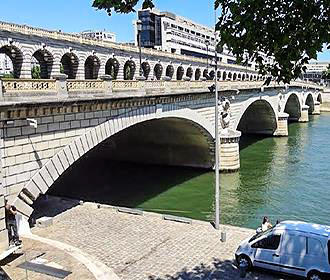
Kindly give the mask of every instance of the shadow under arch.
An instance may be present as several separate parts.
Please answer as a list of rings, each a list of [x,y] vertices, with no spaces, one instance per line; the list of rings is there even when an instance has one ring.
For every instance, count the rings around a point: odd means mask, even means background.
[[[167,66],[166,69],[166,73],[165,73],[167,77],[171,78],[172,80],[174,73],[174,69],[173,64],[172,66],[171,64]]]
[[[108,157],[117,161],[124,161],[135,156],[139,160],[129,160],[132,162],[144,162],[169,166],[187,166],[199,168],[209,169],[213,167],[213,146],[214,132],[209,122],[197,113],[189,109],[182,109],[175,111],[164,112],[160,114],[155,112],[147,115],[138,115],[139,110],[127,112],[127,116],[120,116],[126,121],[115,119],[111,119],[101,124],[90,129],[84,134],[75,138],[71,143],[66,146],[55,155],[41,167],[21,190],[13,203],[22,215],[29,217],[33,211],[33,203],[41,194],[45,194],[64,173],[71,169],[74,164],[85,158],[92,151],[96,151],[100,149],[102,157],[106,154],[102,148],[106,148]],[[115,151],[118,145],[122,148],[121,152]],[[157,133],[153,132],[157,129]],[[129,153],[127,149],[131,149]]]
[[[196,81],[200,80],[201,76],[201,71],[198,67],[195,71],[195,79]]]
[[[269,135],[273,135],[277,127],[277,120],[275,112],[273,108],[269,102],[261,99],[262,100],[257,100],[252,102],[245,110],[240,119],[236,129],[242,132],[242,134],[254,134]]]
[[[23,58],[23,54],[19,48],[15,46],[11,45],[3,45],[5,46],[0,46],[0,53],[2,53],[6,55],[11,60],[13,67],[13,73],[14,78],[20,78],[22,67]]]
[[[301,115],[301,106],[300,104],[298,95],[295,93],[291,93],[286,102],[284,110],[285,113],[289,114],[289,119],[288,119],[290,122],[297,121],[300,119]]]
[[[184,73],[184,68],[181,66],[180,65],[177,69],[176,79],[178,80],[182,80],[185,72]]]
[[[154,78],[155,76],[156,80],[160,80],[162,76],[163,70],[163,66],[159,63],[157,63],[154,67]]]
[[[322,103],[322,96],[320,92],[317,96],[317,100],[321,105]]]
[[[314,111],[314,100],[312,94],[313,93],[309,93],[307,96],[305,103],[305,105],[309,106],[308,111],[309,114],[312,114]]]
[[[124,68],[124,80],[133,80],[136,69],[136,65],[134,61],[133,60],[129,60],[125,63]]]
[[[141,66],[143,73],[143,75],[146,79],[147,80],[149,76],[151,69],[150,64],[146,61],[144,61]]]

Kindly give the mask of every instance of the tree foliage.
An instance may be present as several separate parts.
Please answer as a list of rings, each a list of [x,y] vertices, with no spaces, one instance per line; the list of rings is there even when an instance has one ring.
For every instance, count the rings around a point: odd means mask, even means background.
[[[323,71],[322,75],[322,79],[328,79],[326,80],[330,79],[330,64],[327,69],[324,71]]]
[[[274,76],[280,82],[288,83],[292,80],[299,77],[302,72],[306,70],[304,66],[311,59],[317,59],[317,52],[322,51],[324,43],[329,50],[330,34],[330,0],[219,0],[215,0],[215,9],[221,7],[222,13],[216,26],[221,38],[219,45],[220,50],[225,44],[237,58],[238,63],[247,64],[249,60],[255,60],[260,74]],[[139,0],[94,0],[93,7],[106,10],[110,16],[112,11],[119,13],[132,13]],[[144,0],[143,8],[153,7],[153,0]]]
[[[32,79],[40,79],[41,77],[41,75],[40,66],[36,65],[37,66],[33,66],[31,70],[31,73]]]

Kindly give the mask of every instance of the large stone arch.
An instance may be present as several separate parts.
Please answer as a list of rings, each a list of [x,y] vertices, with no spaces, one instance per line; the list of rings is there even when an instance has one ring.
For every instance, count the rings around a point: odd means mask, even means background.
[[[277,114],[272,105],[268,100],[262,99],[254,99],[246,102],[242,108],[238,118],[234,127],[243,134],[256,134],[273,135],[276,130],[278,126],[277,122]]]
[[[314,110],[314,102],[315,104],[314,100],[313,95],[310,91],[309,93],[306,94],[308,95],[306,95],[304,104],[308,106],[309,106],[308,111],[309,114],[313,114]]]
[[[318,93],[316,98],[319,103],[322,104],[322,94],[320,93]]]
[[[209,146],[209,152],[213,149],[214,129],[209,121],[196,112],[190,109],[180,109],[175,111],[159,112],[155,109],[150,107],[147,111],[144,108],[133,110],[129,110],[119,118],[118,117],[106,120],[105,122],[89,129],[82,135],[77,137],[69,144],[62,149],[46,162],[23,187],[13,202],[19,212],[28,219],[33,211],[32,206],[34,202],[41,194],[45,194],[58,178],[76,162],[82,158],[86,154],[102,142],[114,135],[138,124],[148,121],[166,119],[178,119],[184,121],[206,138],[204,139]],[[209,168],[213,168],[213,162],[210,162]],[[153,113],[145,113],[148,111]]]
[[[84,64],[85,74],[85,79],[97,79],[99,74],[100,66],[101,66],[100,59],[95,55],[91,55],[87,57]]]
[[[113,57],[108,59],[105,65],[105,74],[110,75],[114,81],[115,80],[116,80],[118,76],[119,70],[120,64],[119,66],[119,61],[115,58]]]
[[[61,60],[60,60],[63,72],[65,74],[68,76],[68,79],[75,79],[77,78],[77,74],[79,63],[79,62],[78,58],[76,54],[72,52],[66,52],[61,58]]]
[[[23,53],[20,47],[15,44],[11,44],[4,43],[0,44],[0,53],[3,53],[10,58],[11,61],[13,66],[13,74],[14,78],[20,78],[21,74],[23,59]]]
[[[54,62],[54,58],[51,52],[45,48],[39,48],[41,49],[37,49],[32,55],[32,60],[35,60],[36,60],[39,65],[40,69],[40,78],[43,79],[49,79],[51,76],[52,69]],[[31,61],[31,62],[32,63],[34,61]],[[33,69],[32,67],[31,71]]]
[[[301,115],[301,105],[300,103],[298,94],[294,92],[290,93],[291,94],[286,95],[285,105],[283,111],[288,114],[289,114],[289,121],[297,121],[300,119]]]

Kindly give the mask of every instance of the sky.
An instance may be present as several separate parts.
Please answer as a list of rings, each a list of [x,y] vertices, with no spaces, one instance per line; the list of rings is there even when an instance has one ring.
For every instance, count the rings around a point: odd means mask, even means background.
[[[132,22],[136,17],[135,13],[127,15],[114,13],[110,18],[105,11],[98,11],[91,7],[93,0],[87,0],[1,0],[0,13],[0,20],[3,21],[39,27],[51,30],[61,30],[64,32],[79,32],[85,30],[101,30],[105,29],[110,31],[116,33],[118,42],[133,42],[134,38],[134,32]],[[214,21],[213,0],[155,0],[156,7],[160,10],[166,10],[188,18],[196,22],[209,26],[214,26]],[[318,55],[318,60],[325,61],[330,61],[330,52],[328,51]],[[141,7],[141,1],[140,1],[137,7]]]

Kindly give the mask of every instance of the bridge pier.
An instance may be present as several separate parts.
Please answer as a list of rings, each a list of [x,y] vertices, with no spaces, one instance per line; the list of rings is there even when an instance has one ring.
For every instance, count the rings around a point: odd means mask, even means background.
[[[298,121],[299,122],[308,122],[309,120],[309,110],[308,112],[309,106],[305,105],[303,105],[301,111],[301,115]]]
[[[319,101],[316,101],[314,104],[314,111],[311,113],[314,115],[320,115],[321,111],[321,105]]]
[[[278,125],[277,129],[274,134],[274,136],[288,136],[288,122],[289,114],[283,112],[278,114]]]
[[[220,139],[220,171],[225,172],[233,172],[239,170],[240,166],[239,146],[239,142],[241,134],[241,132],[232,130],[225,131],[224,129],[219,135]]]

